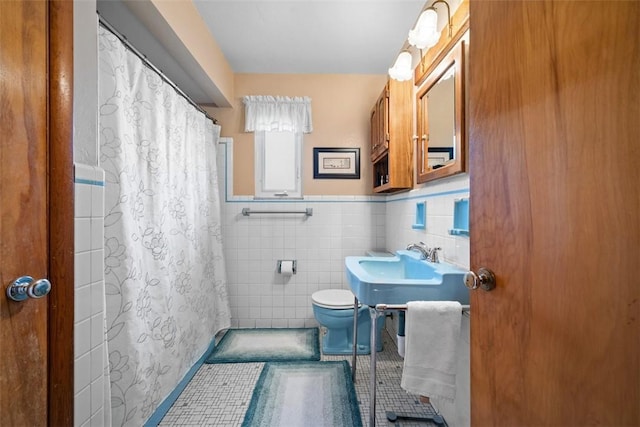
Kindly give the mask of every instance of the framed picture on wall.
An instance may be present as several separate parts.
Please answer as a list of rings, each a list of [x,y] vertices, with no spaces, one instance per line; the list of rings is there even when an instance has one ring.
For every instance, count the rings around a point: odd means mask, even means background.
[[[314,179],[360,179],[360,148],[313,148],[313,155]]]

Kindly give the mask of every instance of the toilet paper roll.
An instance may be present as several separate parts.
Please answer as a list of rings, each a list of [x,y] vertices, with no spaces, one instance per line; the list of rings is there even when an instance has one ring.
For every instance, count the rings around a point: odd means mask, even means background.
[[[285,260],[287,261],[281,261],[280,273],[284,276],[289,276],[293,275],[293,261],[289,260]]]

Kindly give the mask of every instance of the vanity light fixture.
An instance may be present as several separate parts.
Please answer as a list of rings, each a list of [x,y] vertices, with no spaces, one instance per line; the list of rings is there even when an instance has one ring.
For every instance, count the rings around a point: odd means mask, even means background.
[[[408,40],[409,45],[413,46],[420,50],[434,46],[438,41],[440,37],[440,33],[437,29],[437,12],[434,6],[439,3],[444,3],[447,9],[448,33],[450,38],[452,35],[452,27],[449,4],[444,0],[436,0],[426,9],[421,14],[418,19],[414,28],[409,31]],[[389,75],[393,80],[403,81],[411,79],[413,74],[411,53],[407,50],[403,50],[399,55],[393,67],[389,69]]]
[[[407,50],[403,50],[398,56],[392,68],[388,69],[389,76],[393,79],[399,81],[404,81],[409,80],[413,78],[412,57],[411,53]]]
[[[450,8],[448,4],[445,0],[436,0],[426,9],[422,12],[414,28],[409,31],[408,40],[409,44],[419,49],[429,48],[433,46],[439,41],[440,33],[437,29],[437,12],[434,6],[439,3],[444,3],[447,9],[448,35],[452,37],[452,26],[450,12]]]

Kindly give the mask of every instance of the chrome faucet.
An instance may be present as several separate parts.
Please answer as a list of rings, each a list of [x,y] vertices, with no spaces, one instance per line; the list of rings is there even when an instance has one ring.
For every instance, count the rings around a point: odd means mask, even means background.
[[[407,244],[406,250],[414,250],[420,252],[421,256],[421,259],[428,259],[429,256],[430,258],[430,250],[423,241],[418,243],[412,243],[408,245]]]
[[[439,247],[434,247],[429,250],[429,253],[426,260],[434,263],[439,263],[438,251],[442,249]]]
[[[434,263],[439,263],[439,258],[438,253],[441,249],[440,247],[430,248],[423,242],[414,243],[407,245],[406,250],[414,250],[420,252],[421,258]]]

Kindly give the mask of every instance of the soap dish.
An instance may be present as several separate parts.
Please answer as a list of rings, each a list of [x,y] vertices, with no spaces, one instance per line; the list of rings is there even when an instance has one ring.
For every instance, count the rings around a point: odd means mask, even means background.
[[[456,235],[469,236],[469,198],[463,199],[458,199],[454,201],[453,228],[449,230],[449,235]]]
[[[415,220],[413,226],[412,224],[412,229],[426,229],[426,202],[420,202],[416,204],[415,215]]]

